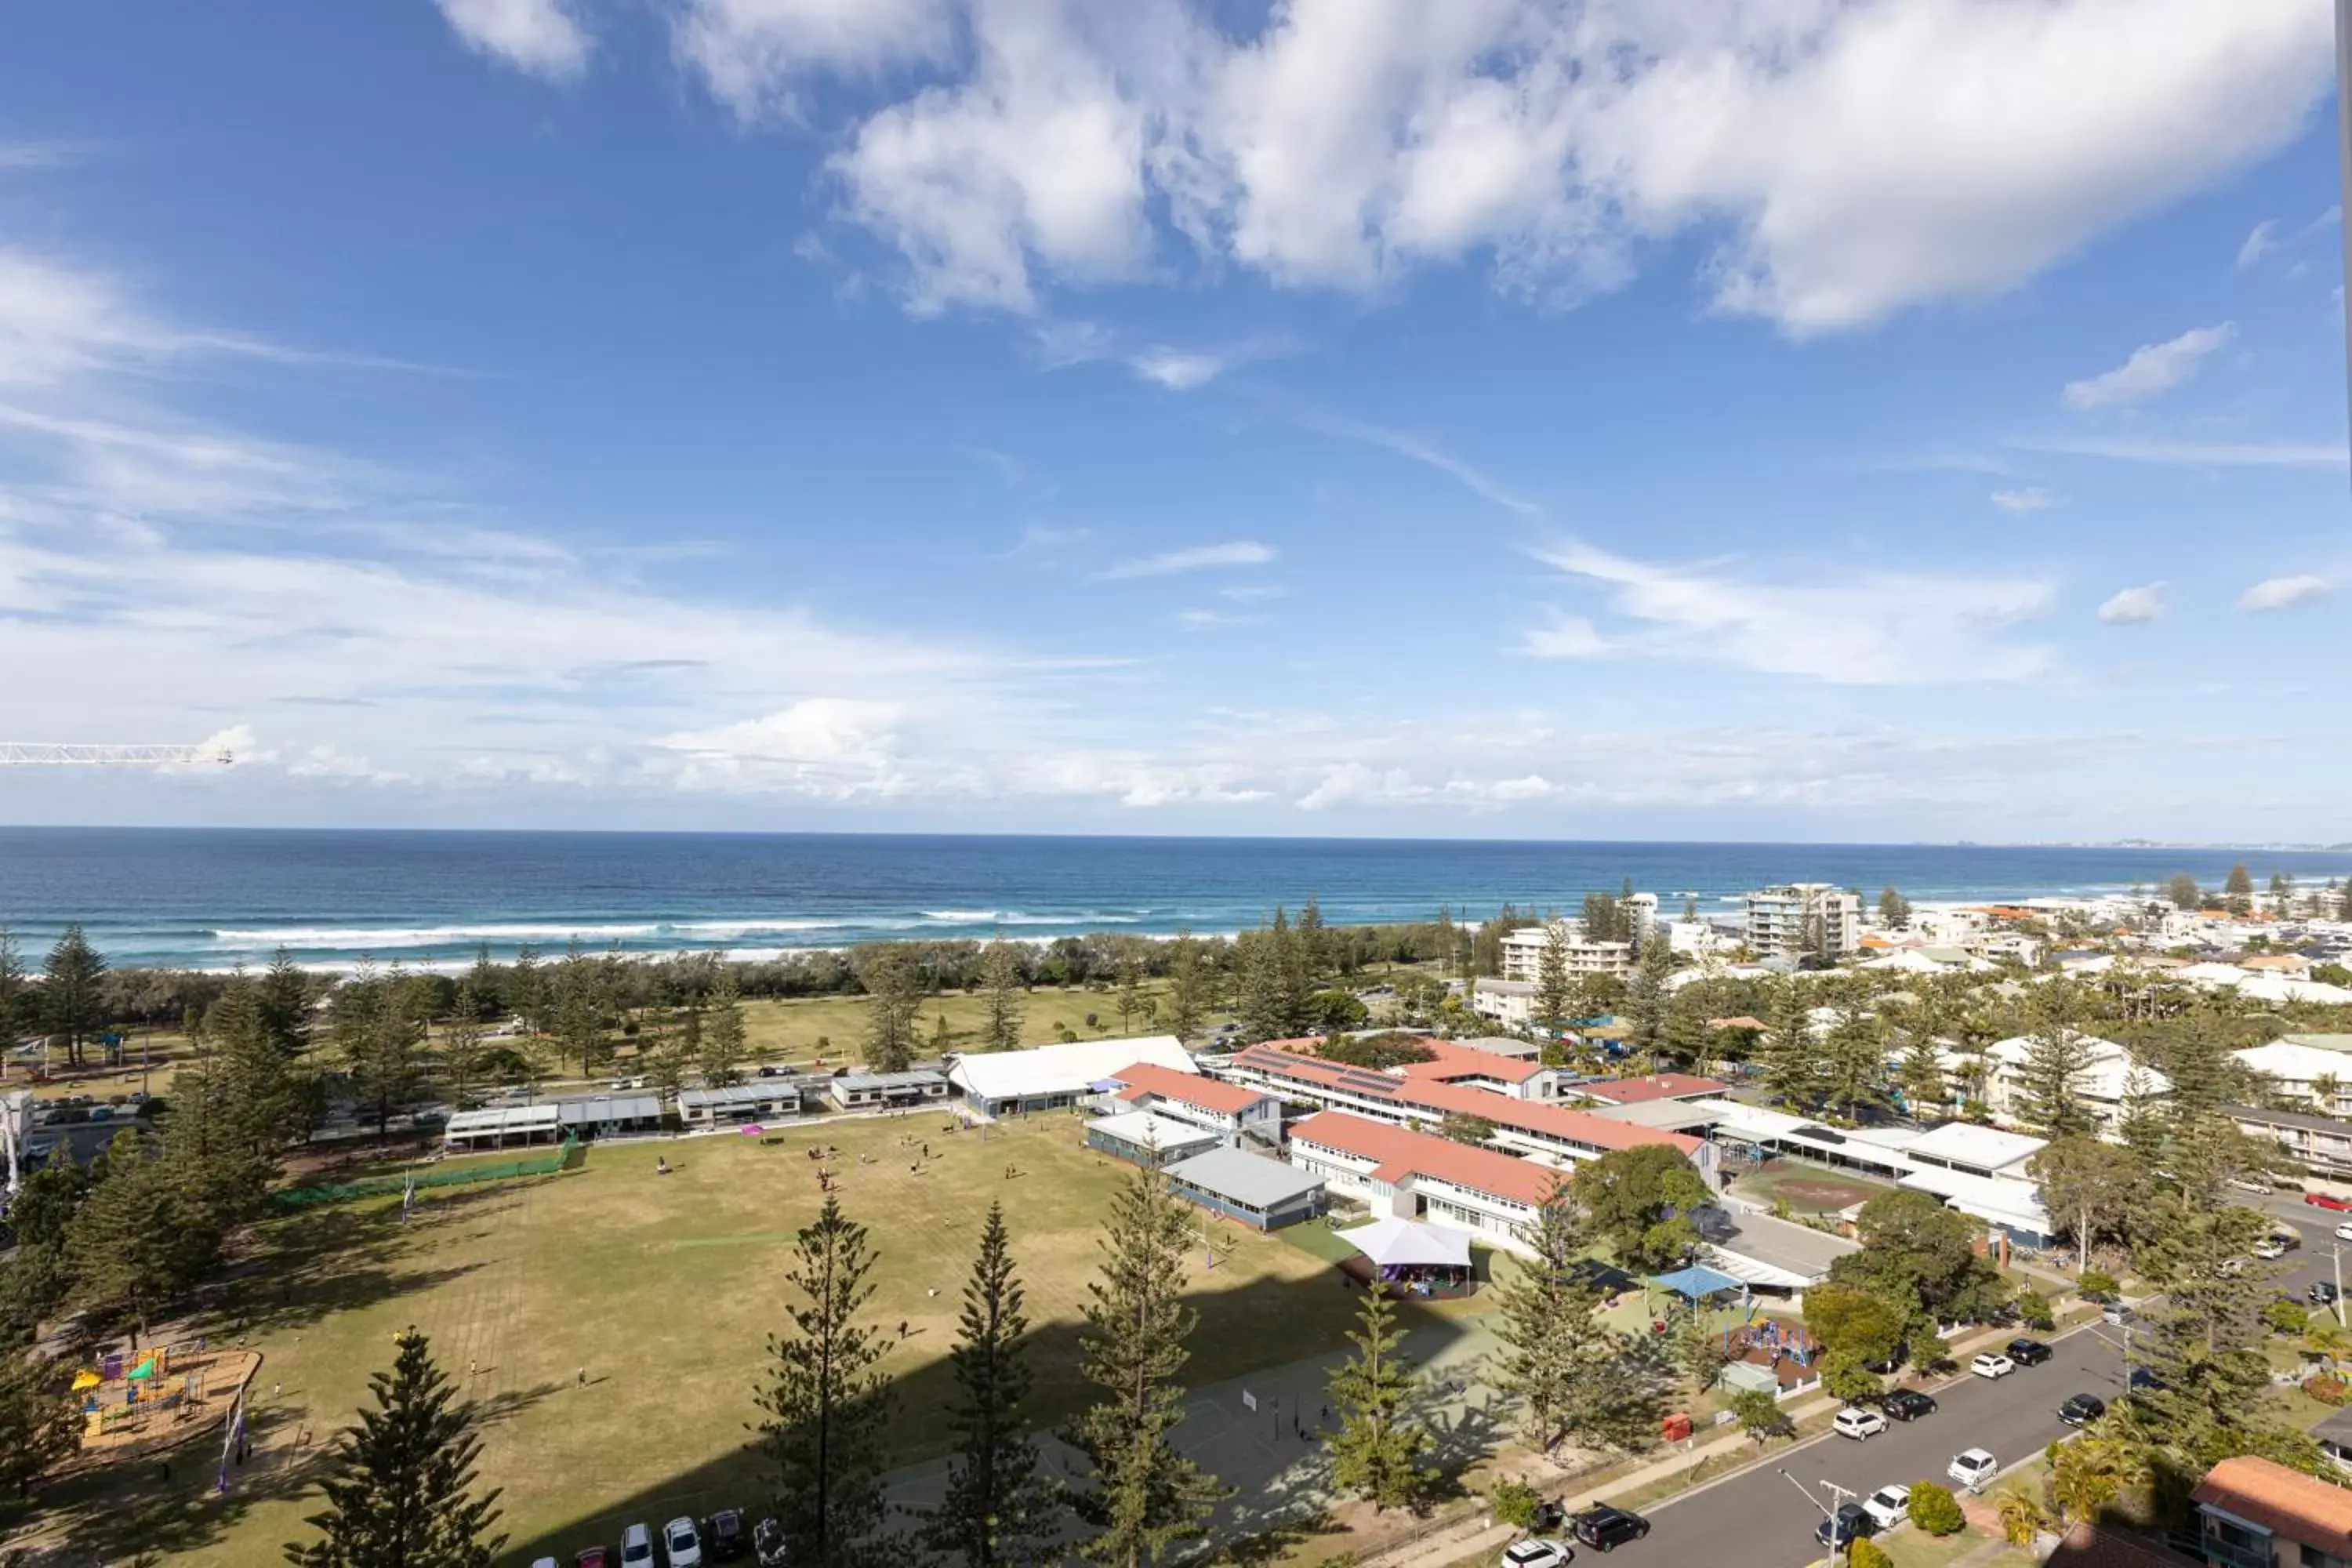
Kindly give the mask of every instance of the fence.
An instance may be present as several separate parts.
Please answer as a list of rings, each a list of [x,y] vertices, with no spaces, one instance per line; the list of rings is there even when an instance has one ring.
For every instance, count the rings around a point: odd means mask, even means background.
[[[556,1173],[577,1161],[581,1144],[569,1133],[558,1147],[532,1157],[447,1170],[427,1171],[285,1190],[275,1194],[275,1201],[283,1208],[293,1209],[371,1197],[402,1194],[413,1187],[418,1191]]]

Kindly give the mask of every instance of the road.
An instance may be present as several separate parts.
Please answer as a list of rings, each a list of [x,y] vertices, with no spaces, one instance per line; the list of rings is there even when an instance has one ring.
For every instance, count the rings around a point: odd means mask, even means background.
[[[1969,1376],[1931,1392],[1940,1404],[1937,1412],[1862,1442],[1832,1436],[1785,1452],[1770,1465],[1655,1507],[1649,1538],[1620,1550],[1633,1563],[1786,1564],[1798,1568],[1822,1556],[1811,1534],[1822,1515],[1778,1472],[1783,1468],[1820,1496],[1823,1479],[1853,1489],[1859,1498],[1885,1485],[1928,1479],[1949,1485],[1945,1468],[1955,1454],[1974,1446],[1990,1449],[2004,1468],[2034,1457],[2053,1439],[2071,1430],[2055,1416],[2056,1407],[2074,1393],[2089,1392],[2111,1401],[2121,1392],[2122,1364],[2118,1352],[2096,1331],[2077,1331],[2054,1341],[2053,1359],[1995,1381]]]
[[[2352,1241],[2338,1243],[2334,1235],[2336,1225],[2352,1219],[2352,1212],[2340,1212],[2308,1205],[2293,1196],[2271,1198],[2267,1203],[2252,1205],[2293,1226],[2303,1237],[2304,1245],[2282,1259],[2278,1288],[2302,1300],[2312,1282],[2335,1279],[2332,1250],[2340,1245],[2345,1250],[2345,1284],[2352,1287]]]

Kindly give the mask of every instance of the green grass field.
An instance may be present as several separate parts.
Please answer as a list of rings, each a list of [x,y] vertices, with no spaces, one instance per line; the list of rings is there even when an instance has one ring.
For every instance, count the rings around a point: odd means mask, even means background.
[[[894,1462],[944,1451],[945,1354],[980,1220],[992,1199],[1004,1202],[1028,1290],[1041,1422],[1066,1417],[1085,1399],[1074,1348],[1106,1199],[1127,1169],[1082,1147],[1077,1121],[1058,1115],[979,1132],[948,1133],[933,1115],[797,1127],[779,1144],[720,1137],[591,1149],[580,1168],[551,1178],[434,1194],[405,1226],[390,1201],[314,1210],[272,1222],[214,1333],[249,1332],[267,1358],[256,1384],[257,1453],[225,1498],[211,1493],[209,1457],[184,1448],[167,1483],[158,1468],[60,1489],[56,1513],[77,1545],[107,1557],[155,1549],[179,1563],[251,1564],[277,1560],[278,1544],[299,1537],[318,1447],[351,1416],[405,1324],[430,1335],[436,1358],[488,1412],[481,1474],[503,1497],[512,1562],[616,1537],[621,1523],[751,1502],[756,1495],[752,1389],[766,1374],[765,1337],[782,1323],[792,1237],[819,1206],[811,1143],[832,1143],[845,1210],[870,1226],[878,1257],[870,1317],[897,1341],[887,1363],[902,1397]],[[1197,1385],[1338,1348],[1358,1302],[1318,1250],[1215,1224],[1220,1260],[1192,1259],[1201,1321],[1187,1377]],[[676,1169],[657,1177],[656,1151]]]

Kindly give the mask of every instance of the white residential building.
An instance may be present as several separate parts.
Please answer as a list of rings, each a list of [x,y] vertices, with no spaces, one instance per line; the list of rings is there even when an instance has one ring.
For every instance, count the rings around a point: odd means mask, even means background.
[[[2077,1100],[2105,1128],[2113,1128],[2131,1099],[2168,1094],[2171,1083],[2161,1072],[2138,1063],[2120,1044],[2079,1032],[2074,1037],[2080,1053],[2080,1068],[2072,1086]],[[2028,1110],[2025,1067],[2032,1048],[2032,1038],[2020,1037],[1998,1042],[1986,1049],[1986,1100],[1994,1116],[2005,1121],[2021,1120]]]
[[[1564,939],[1566,970],[1570,977],[1595,974],[1629,974],[1633,965],[1634,946],[1629,942],[1588,940],[1582,933],[1580,922],[1564,920],[1507,932],[1500,941],[1502,979],[1533,984],[1540,979],[1543,956],[1556,927]]]
[[[2237,1060],[2271,1081],[2280,1094],[2307,1103],[2325,1115],[2341,1118],[2352,1117],[2352,1055],[2289,1037],[2260,1046],[2240,1049],[2232,1053]]]
[[[1862,901],[1855,893],[1826,884],[1798,882],[1759,889],[1745,897],[1745,931],[1747,946],[1759,956],[1793,956],[1819,950],[1835,955],[1856,950],[1862,934]]]

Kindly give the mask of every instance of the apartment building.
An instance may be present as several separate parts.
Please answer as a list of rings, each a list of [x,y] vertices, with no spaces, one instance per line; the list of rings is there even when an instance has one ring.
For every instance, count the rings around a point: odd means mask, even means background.
[[[1502,979],[1532,984],[1540,979],[1543,956],[1556,927],[1564,938],[1565,966],[1569,975],[1628,975],[1633,967],[1634,948],[1632,942],[1587,940],[1578,921],[1563,920],[1507,932],[1500,941]]]
[[[1841,954],[1857,950],[1862,933],[1862,900],[1854,893],[1824,883],[1794,883],[1763,889],[1745,896],[1745,944],[1759,956],[1794,956],[1815,952]]]

